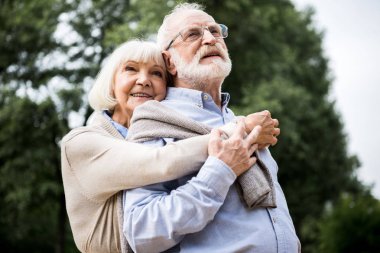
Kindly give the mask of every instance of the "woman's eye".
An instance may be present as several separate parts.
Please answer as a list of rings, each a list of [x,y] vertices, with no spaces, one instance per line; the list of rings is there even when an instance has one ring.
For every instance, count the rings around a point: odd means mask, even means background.
[[[130,66],[125,66],[124,70],[127,71],[136,71],[136,69],[134,67]]]
[[[153,75],[160,77],[163,77],[163,75],[161,71],[153,71]]]

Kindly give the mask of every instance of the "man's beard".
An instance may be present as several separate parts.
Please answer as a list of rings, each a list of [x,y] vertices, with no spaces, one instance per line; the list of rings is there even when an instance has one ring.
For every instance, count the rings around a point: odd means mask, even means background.
[[[171,51],[172,58],[177,70],[178,78],[184,80],[187,84],[191,84],[193,89],[203,90],[204,86],[207,85],[208,81],[214,79],[223,79],[228,76],[231,70],[232,64],[227,51],[223,49],[221,45],[217,43],[213,46],[202,46],[197,52],[190,63],[185,62],[174,48]],[[215,51],[215,46],[221,57],[222,58],[212,59],[212,63],[206,64],[200,64],[201,58],[211,51]]]

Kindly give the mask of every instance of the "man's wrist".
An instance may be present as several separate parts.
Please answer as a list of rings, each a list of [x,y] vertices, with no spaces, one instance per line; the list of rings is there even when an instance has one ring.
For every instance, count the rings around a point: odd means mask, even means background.
[[[228,188],[233,184],[237,177],[233,171],[228,165],[218,158],[213,156],[209,156],[204,165],[198,173],[197,177],[201,180],[221,196],[227,195]]]

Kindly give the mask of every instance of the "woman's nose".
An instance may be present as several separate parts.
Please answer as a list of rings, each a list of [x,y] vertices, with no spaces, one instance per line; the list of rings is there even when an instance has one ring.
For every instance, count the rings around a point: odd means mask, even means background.
[[[137,83],[138,85],[147,86],[151,86],[151,82],[147,74],[143,73],[140,73],[138,79],[137,78]]]

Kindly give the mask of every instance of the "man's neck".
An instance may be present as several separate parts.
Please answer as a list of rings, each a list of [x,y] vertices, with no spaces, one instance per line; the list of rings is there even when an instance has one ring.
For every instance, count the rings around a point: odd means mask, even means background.
[[[194,84],[182,81],[183,80],[175,80],[175,84],[174,86],[178,88],[186,88],[196,90],[207,93],[212,97],[215,104],[219,106],[220,108],[222,107],[221,94],[221,87],[223,80],[221,81],[212,81],[208,80],[203,83],[199,84]]]

